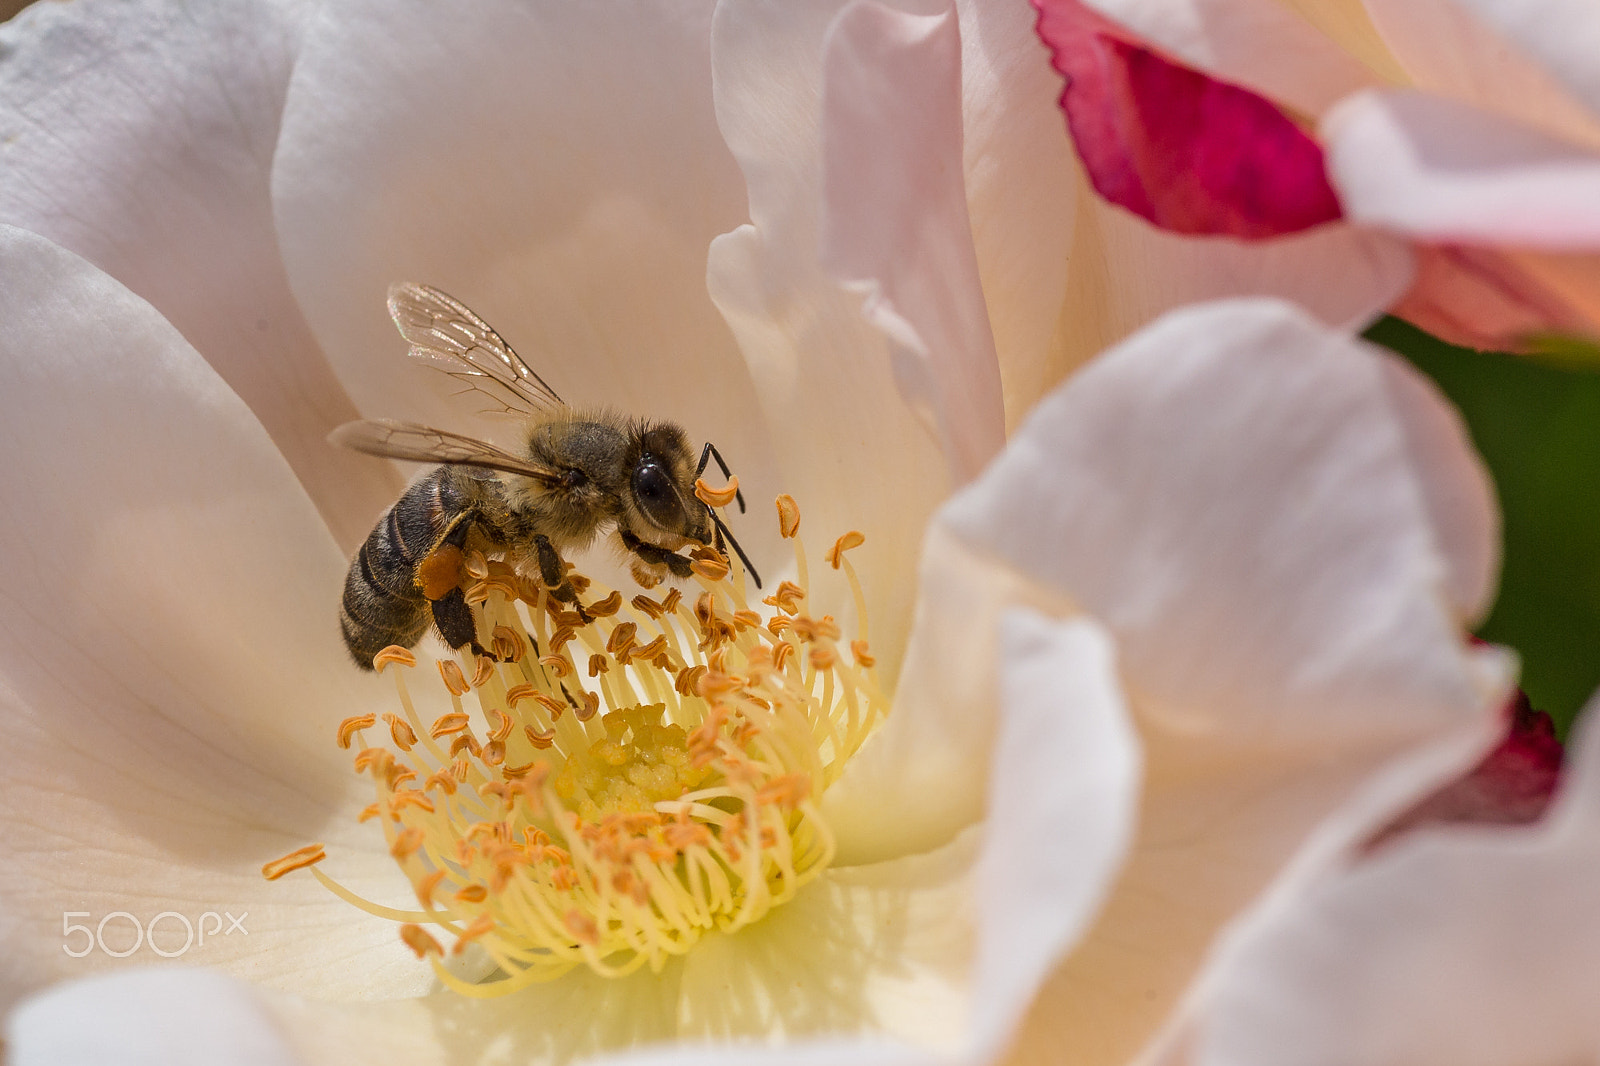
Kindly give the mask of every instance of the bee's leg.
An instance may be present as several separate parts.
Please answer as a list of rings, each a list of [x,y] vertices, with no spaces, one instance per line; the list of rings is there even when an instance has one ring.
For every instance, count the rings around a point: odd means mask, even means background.
[[[690,560],[657,546],[646,543],[629,531],[623,529],[621,533],[624,546],[646,562],[654,566],[666,566],[675,577],[686,578],[693,574]]]
[[[437,631],[448,646],[455,649],[470,645],[474,654],[496,658],[478,642],[476,623],[470,607],[466,604],[462,588],[458,584],[440,597],[428,601]],[[458,550],[464,549],[469,534],[479,516],[471,510],[462,512],[436,546],[434,552],[447,545]]]
[[[476,624],[470,608],[466,603],[463,591],[458,587],[450,590],[445,596],[430,602],[436,627],[447,645],[454,649],[470,645],[474,654],[497,658],[481,646],[477,640]]]
[[[714,457],[725,479],[732,477],[730,469],[719,452],[709,440],[705,445],[695,473],[697,479],[702,475],[710,459]],[[735,496],[740,512],[744,513],[747,508],[741,491],[736,490]]]
[[[567,577],[564,564],[548,537],[541,533],[533,536],[541,578],[552,597],[559,601],[572,604],[586,624],[592,619],[578,601],[578,594]]]

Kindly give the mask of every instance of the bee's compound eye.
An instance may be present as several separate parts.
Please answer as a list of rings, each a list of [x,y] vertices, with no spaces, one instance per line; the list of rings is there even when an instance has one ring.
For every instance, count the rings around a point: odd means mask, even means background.
[[[650,520],[662,529],[675,533],[685,529],[687,518],[677,492],[666,472],[654,458],[646,458],[637,465],[633,473],[632,486],[636,502]]]

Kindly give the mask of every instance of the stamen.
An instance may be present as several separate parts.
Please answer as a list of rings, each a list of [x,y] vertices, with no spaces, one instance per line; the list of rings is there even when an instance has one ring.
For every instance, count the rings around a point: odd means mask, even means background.
[[[695,483],[695,495],[708,506],[718,508],[725,507],[734,501],[739,491],[739,482],[736,475],[730,475],[727,485],[721,490],[713,489],[702,479],[697,479]]]
[[[793,538],[798,532],[800,521],[800,512],[797,504],[793,497],[787,494],[777,496],[776,503],[779,519],[781,536],[786,539]]]
[[[760,603],[777,611],[770,619],[745,598],[745,573],[739,562],[703,545],[689,553],[697,591],[690,606],[675,586],[659,598],[597,587],[575,570],[567,575],[581,600],[557,604],[539,582],[518,576],[513,560],[436,552],[438,573],[453,573],[495,655],[440,660],[436,668],[454,707],[424,727],[409,698],[417,658],[397,646],[378,653],[375,668],[393,664],[403,715],[383,714],[392,747],[365,747],[353,759],[358,772],[369,774],[379,796],[360,816],[382,824],[391,853],[412,882],[422,910],[398,911],[367,901],[313,869],[340,898],[400,923],[400,938],[451,987],[470,996],[502,994],[583,966],[608,977],[661,966],[713,930],[735,932],[788,900],[832,862],[834,842],[819,801],[885,711],[865,641],[864,598],[844,553],[863,541],[854,531],[837,540],[827,558],[851,582],[860,630],[844,656],[842,627],[831,617],[807,614],[807,567],[794,500],[778,499],[780,531],[794,543],[797,572]],[[483,986],[468,985],[443,968],[439,929],[455,936],[451,954],[478,943],[503,976]],[[321,860],[324,849],[313,844],[262,868],[272,878]],[[368,713],[341,722],[336,739],[346,749],[379,718]],[[699,492],[715,508],[735,499],[732,480],[726,489]]]
[[[264,878],[270,881],[277,880],[291,871],[311,866],[323,860],[326,856],[324,846],[318,843],[304,846],[264,865],[261,870]]]

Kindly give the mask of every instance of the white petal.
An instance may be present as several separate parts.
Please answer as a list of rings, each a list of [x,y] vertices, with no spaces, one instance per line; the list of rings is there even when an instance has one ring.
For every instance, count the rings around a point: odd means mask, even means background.
[[[1584,150],[1515,122],[1448,99],[1411,92],[1371,93],[1355,95],[1330,112],[1321,127],[1327,142],[1330,177],[1351,220],[1429,241],[1572,250],[1600,247],[1600,153]]]
[[[307,3],[233,0],[184,11],[159,2],[118,3],[91,0],[70,5],[38,5],[0,29],[6,61],[0,68],[0,220],[33,230],[88,259],[160,309],[251,408],[298,476],[343,546],[352,547],[368,531],[372,517],[400,488],[394,473],[328,446],[324,439],[331,427],[356,416],[290,295],[273,232],[268,181],[283,100]]]
[[[964,171],[973,242],[1001,373],[1008,429],[1016,427],[1042,395],[1066,373],[1055,337],[1065,292],[1068,265],[1064,250],[1070,248],[1078,193],[1072,146],[1059,108],[1060,82],[1034,29],[1037,15],[1029,5],[958,0],[962,49]]]
[[[1508,40],[1492,23],[1474,14],[1472,0],[1365,0],[1366,7],[1380,33],[1403,67],[1406,77],[1390,79],[1392,85],[1408,85],[1455,99],[1595,148],[1600,148],[1600,117],[1535,58]],[[1561,25],[1574,29],[1580,21],[1575,9]],[[1494,4],[1478,5],[1481,12]]]
[[[1377,83],[1376,74],[1355,60],[1347,49],[1380,71],[1388,58],[1369,26],[1337,14],[1338,4],[1323,4],[1312,7],[1279,0],[1084,0],[1086,5],[1167,52],[1180,61],[1228,82],[1236,83],[1304,113],[1317,114],[1348,93]]]
[[[1453,0],[1461,7],[1473,12],[1487,24],[1515,42],[1527,54],[1539,62],[1586,103],[1592,115],[1600,115],[1600,72],[1596,69],[1594,58],[1600,51],[1600,10],[1584,0]]]
[[[9,1020],[6,1036],[9,1062],[16,1066],[283,1066],[297,1066],[300,1062],[253,991],[246,985],[204,970],[172,970],[163,972],[143,971],[95,978],[62,986],[25,1002]]]
[[[1072,366],[1078,365],[1172,309],[1186,304],[1233,296],[1274,295],[1296,302],[1327,324],[1346,329],[1361,329],[1401,296],[1413,280],[1412,254],[1399,239],[1341,223],[1324,225],[1302,233],[1259,242],[1245,242],[1225,237],[1191,237],[1164,232],[1119,207],[1107,204],[1085,186],[1085,208],[1080,212],[1070,255],[1069,289],[1062,319]]]
[[[937,15],[912,15],[871,1],[848,6],[829,30],[824,57],[824,201],[820,252],[825,268],[865,296],[864,315],[890,338],[892,365],[901,394],[940,443],[956,484],[970,480],[1001,449],[1005,431],[999,372],[972,241],[962,172],[961,43],[954,8]]]
[[[388,283],[409,279],[439,286],[484,316],[571,404],[681,421],[695,440],[713,440],[740,475],[747,498],[770,499],[784,488],[774,477],[743,360],[705,291],[706,248],[711,239],[743,219],[742,183],[716,128],[710,100],[709,4],[642,0],[617,5],[493,2],[450,12],[424,1],[350,0],[326,5],[307,30],[286,105],[273,179],[278,225],[292,286],[336,371],[364,415],[410,418],[507,440],[515,430],[477,417],[482,404],[445,398],[457,384],[409,361],[383,306]],[[778,540],[765,521],[734,530],[759,559]]]
[[[1600,734],[1591,709],[1576,738],[1563,788],[1542,824],[1524,829],[1437,829],[1414,834],[1282,897],[1247,918],[1219,949],[1201,998],[1193,1061],[1234,1063],[1446,1063],[1469,1066],[1481,1063],[1582,1061],[1600,1044],[1592,993],[1600,974],[1600,860]]]
[[[1082,933],[1103,904],[1134,835],[1141,762],[1138,744],[1115,674],[1109,637],[1087,619],[1059,623],[1025,609],[1010,609],[1002,618],[1004,719],[997,739],[984,851],[979,860],[980,946],[974,984],[977,991],[974,1043],[979,1050],[1004,1048],[1045,976]]]
[[[845,291],[819,264],[823,179],[821,113],[823,41],[841,0],[724,0],[717,9],[712,50],[718,122],[747,179],[750,222],[714,241],[708,271],[709,290],[744,352],[782,463],[782,484],[802,505],[805,535],[824,545],[852,528],[868,534],[855,562],[863,574],[881,674],[892,679],[898,670],[914,566],[911,549],[949,484],[945,459],[899,394],[886,338],[863,317],[860,296]],[[811,610],[839,614],[849,602],[831,603],[813,598]]]
[[[953,529],[971,543],[988,545],[1014,567],[1079,602],[1117,633],[1129,677],[1157,712],[1201,729],[1248,721],[1285,740],[1301,730],[1403,735],[1476,706],[1479,697],[1462,664],[1459,609],[1442,610],[1441,590],[1482,584],[1480,552],[1457,560],[1442,553],[1457,543],[1483,544],[1496,525],[1483,469],[1471,511],[1454,516],[1468,523],[1470,537],[1440,542],[1407,438],[1389,402],[1391,361],[1377,350],[1321,328],[1297,310],[1275,301],[1242,299],[1175,312],[1098,361],[1049,399],[984,479],[952,501],[946,514]],[[1457,462],[1475,465],[1458,430],[1452,442]]]
[[[331,741],[337,720],[370,707],[386,688],[345,663],[333,618],[345,563],[292,473],[244,405],[156,311],[90,265],[32,234],[0,226],[0,389],[14,461],[0,477],[7,506],[0,518],[0,593],[10,625],[0,648],[0,730],[14,767],[0,782],[0,848],[12,859],[0,868],[1,998],[119,962],[98,949],[78,959],[63,952],[63,911],[89,911],[91,924],[118,910],[145,924],[169,909],[198,924],[206,912],[250,912],[245,934],[217,935],[184,957],[316,992],[378,992],[416,971],[394,969],[401,951],[379,922],[365,922],[306,878],[268,886],[258,872],[264,862],[314,839],[346,845],[349,878],[376,892],[382,842],[354,827],[351,814],[370,798]],[[173,951],[183,935],[168,918],[161,944]],[[133,941],[132,925],[119,918],[107,928]],[[131,961],[160,961],[146,945]]]
[[[1488,743],[1507,674],[1502,658],[1465,647],[1456,600],[1471,600],[1485,580],[1482,546],[1494,519],[1482,473],[1441,401],[1376,352],[1319,328],[1298,311],[1272,301],[1236,301],[1174,313],[1085,369],[1045,402],[983,479],[947,505],[951,533],[1088,610],[1113,632],[1147,756],[1140,833],[1114,894],[1090,935],[1049,981],[1020,1044],[1020,1060],[1118,1061],[1139,1051],[1185,986],[1215,932],[1270,882],[1318,823],[1379,769],[1394,764],[1386,788],[1355,805],[1366,825],[1464,763]],[[1441,537],[1435,519],[1468,527]]]
[[[1001,619],[1007,607],[1020,604],[1054,616],[1071,612],[1072,606],[1038,589],[951,533],[942,517],[931,524],[923,544],[912,639],[888,717],[825,795],[823,808],[838,837],[840,864],[866,863],[933,847],[981,816],[989,784],[985,770],[991,764],[1002,677]]]

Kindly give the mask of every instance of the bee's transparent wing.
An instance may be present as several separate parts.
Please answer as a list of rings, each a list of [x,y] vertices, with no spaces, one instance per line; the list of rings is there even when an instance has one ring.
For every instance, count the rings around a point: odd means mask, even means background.
[[[527,476],[553,486],[560,481],[560,472],[510,453],[477,439],[415,423],[391,420],[364,420],[346,423],[336,428],[327,438],[332,443],[371,455],[417,461],[479,467]]]
[[[393,284],[388,291],[388,309],[401,335],[412,345],[410,354],[429,363],[496,404],[488,413],[529,415],[541,409],[556,409],[565,406],[560,398],[484,320],[449,295],[426,285],[407,282]]]

